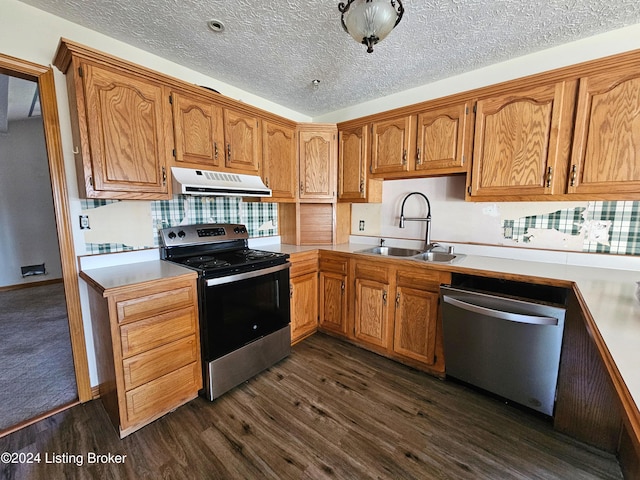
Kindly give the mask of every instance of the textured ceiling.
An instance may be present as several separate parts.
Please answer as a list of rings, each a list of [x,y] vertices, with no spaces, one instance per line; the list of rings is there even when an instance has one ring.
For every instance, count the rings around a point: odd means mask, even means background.
[[[516,57],[640,22],[640,0],[446,0],[404,1],[405,15],[397,28],[370,53],[342,30],[337,0],[66,0],[21,0],[25,3],[130,44],[306,115],[313,117]],[[208,29],[207,20],[220,19],[226,27],[224,33],[215,33]],[[322,80],[316,89],[311,84],[313,78]]]

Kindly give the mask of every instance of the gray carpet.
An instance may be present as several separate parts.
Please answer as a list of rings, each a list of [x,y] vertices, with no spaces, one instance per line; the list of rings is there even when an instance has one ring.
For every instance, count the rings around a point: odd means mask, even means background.
[[[76,399],[77,392],[65,301],[63,283],[0,292],[0,431],[47,412]]]

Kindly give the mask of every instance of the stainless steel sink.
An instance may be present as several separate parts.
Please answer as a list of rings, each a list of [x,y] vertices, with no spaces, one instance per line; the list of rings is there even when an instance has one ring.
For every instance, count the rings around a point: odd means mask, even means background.
[[[402,248],[394,247],[378,246],[356,252],[357,253],[366,253],[370,254],[390,256],[405,257],[412,257],[421,253],[421,250]]]
[[[442,263],[453,263],[461,260],[466,256],[464,255],[442,252],[437,252],[431,251],[422,253],[413,257],[415,259],[427,262]]]

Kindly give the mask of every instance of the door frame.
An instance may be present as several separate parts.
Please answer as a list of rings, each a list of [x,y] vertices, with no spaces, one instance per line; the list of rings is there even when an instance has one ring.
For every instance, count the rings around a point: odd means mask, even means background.
[[[51,67],[43,66],[13,57],[0,54],[0,73],[38,82],[45,141],[48,159],[55,216],[62,270],[75,374],[79,402],[85,402],[92,399],[84,329],[81,308],[76,260],[69,209],[68,195],[58,113],[53,71]]]

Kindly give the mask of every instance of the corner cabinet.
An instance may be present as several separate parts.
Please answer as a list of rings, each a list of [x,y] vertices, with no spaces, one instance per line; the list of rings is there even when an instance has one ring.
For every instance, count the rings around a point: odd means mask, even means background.
[[[335,125],[315,124],[305,124],[299,126],[299,200],[316,202],[320,201],[331,202],[336,200],[336,174],[337,152],[337,129]]]
[[[62,43],[54,60],[55,65],[66,75],[69,98],[79,194],[85,198],[169,199],[167,159],[170,154],[164,141],[166,124],[163,105],[164,94],[163,85],[132,70],[104,64],[76,54],[67,49],[67,44]]]
[[[183,276],[109,288],[89,288],[89,296],[101,400],[112,422],[122,438],[196,397],[202,384],[196,277],[191,272]]]

